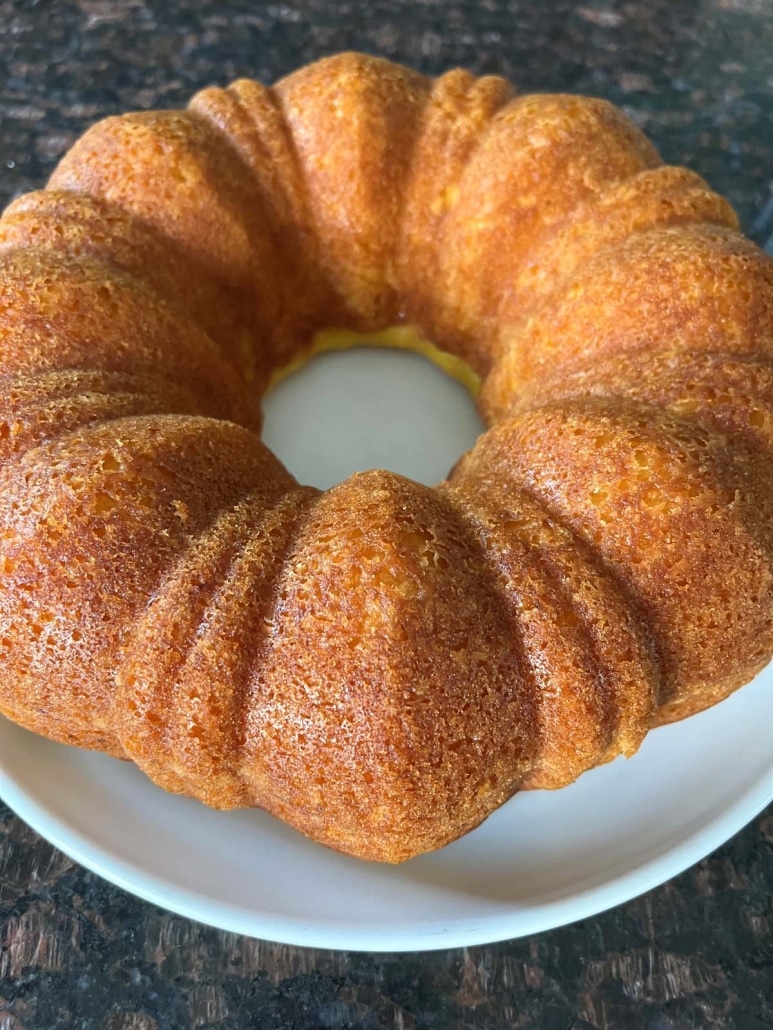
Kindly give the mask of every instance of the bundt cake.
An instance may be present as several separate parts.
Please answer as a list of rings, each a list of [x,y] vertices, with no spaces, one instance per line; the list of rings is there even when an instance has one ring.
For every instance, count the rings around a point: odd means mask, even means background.
[[[732,208],[691,171],[664,165],[646,138],[617,108],[603,100],[564,95],[514,96],[506,81],[455,70],[433,80],[381,59],[348,53],[312,64],[269,88],[247,80],[198,93],[185,111],[153,111],[108,118],[91,128],[63,158],[46,189],[14,201],[0,220],[0,570],[0,712],[49,738],[131,759],[159,785],[218,807],[260,806],[326,845],[365,858],[396,862],[445,844],[474,827],[519,788],[558,788],[598,764],[635,751],[650,727],[700,711],[751,679],[773,654],[773,262],[740,234]],[[388,471],[366,471],[324,492],[299,485],[260,440],[260,399],[275,377],[317,349],[364,339],[428,351],[431,340],[448,368],[476,387],[488,430],[439,487],[427,488]]]

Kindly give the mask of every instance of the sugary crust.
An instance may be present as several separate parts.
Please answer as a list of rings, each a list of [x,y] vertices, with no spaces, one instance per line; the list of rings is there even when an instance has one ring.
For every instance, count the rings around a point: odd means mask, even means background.
[[[657,667],[646,625],[634,616],[628,599],[589,547],[548,512],[525,487],[519,485],[518,475],[492,476],[492,463],[468,459],[457,467],[449,484],[441,487],[472,526],[484,556],[493,569],[522,643],[524,659],[536,696],[535,732],[539,739],[539,750],[524,786],[555,788],[568,784],[589,768],[622,754],[634,754],[647,731],[656,699]]]
[[[413,147],[429,92],[429,80],[414,72],[382,60],[356,55],[343,55],[301,70],[276,84],[275,91],[294,146],[303,179],[310,217],[320,249],[320,260],[347,316],[347,325],[364,330],[380,328],[397,320],[399,304],[395,281],[396,250]]]
[[[733,229],[702,223],[676,227],[660,227],[634,233],[615,246],[600,249],[563,282],[559,291],[548,296],[522,324],[500,326],[502,359],[484,389],[482,403],[494,413],[504,414],[518,397],[519,389],[551,377],[559,367],[565,375],[599,360],[639,348],[647,351],[674,348],[684,353],[707,350],[766,355],[773,344],[773,260]]]
[[[345,53],[302,69],[270,89],[246,80],[196,94],[187,111],[132,113],[96,124],[61,161],[47,189],[15,201],[0,221],[0,712],[49,737],[133,759],[159,785],[218,807],[261,806],[326,845],[366,858],[398,862],[467,833],[519,788],[558,788],[597,764],[634,752],[651,726],[698,712],[749,680],[773,654],[773,482],[769,461],[773,437],[773,262],[739,234],[733,210],[691,171],[664,166],[646,138],[612,104],[562,95],[514,97],[506,81],[455,70],[434,80],[376,58]],[[426,350],[427,339],[465,363],[491,428],[435,490],[378,470],[360,474],[324,493],[299,485],[260,442],[258,400],[278,370],[299,360],[321,341],[351,340],[353,332]]]
[[[513,793],[531,764],[538,742],[533,731],[535,700],[531,683],[524,675],[518,634],[482,560],[477,543],[451,506],[435,491],[384,471],[359,474],[320,496],[280,570],[268,648],[254,668],[243,768],[261,804],[323,841],[343,850],[401,859],[456,838],[460,824],[473,826]]]
[[[680,700],[703,699],[706,708],[755,675],[773,647],[772,580],[770,567],[771,477],[746,449],[730,445],[724,435],[641,402],[604,396],[544,405],[502,423],[483,437],[461,468],[493,467],[506,479],[520,481],[562,522],[592,547],[629,596],[641,619],[652,631],[661,671],[659,704],[672,707]]]
[[[182,556],[224,507],[234,506],[247,491],[275,482],[277,490],[288,489],[293,481],[253,433],[234,424],[201,417],[165,414],[126,417],[97,422],[50,440],[7,462],[0,471],[0,524],[2,528],[2,609],[0,613],[0,641],[4,671],[0,692],[1,709],[37,731],[66,742],[89,746],[102,741],[106,750],[121,754],[113,713],[115,679],[127,641],[167,569]]]

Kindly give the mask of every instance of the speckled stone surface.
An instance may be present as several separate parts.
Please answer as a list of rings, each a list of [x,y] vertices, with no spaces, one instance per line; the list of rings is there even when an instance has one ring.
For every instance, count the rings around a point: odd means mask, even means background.
[[[769,810],[718,852],[669,884],[610,913],[528,940],[423,955],[389,956],[320,952],[239,939],[162,912],[113,888],[55,851],[0,804],[0,1030],[247,1030],[482,1028],[681,1030],[766,1030],[773,1027],[773,810]],[[83,0],[79,3],[0,1],[0,203],[43,183],[59,157],[91,121],[126,109],[181,105],[197,88],[246,75],[269,81],[321,55],[351,47],[402,60],[433,74],[456,64],[508,76],[524,88],[596,93],[621,104],[654,140],[667,159],[691,165],[734,202],[748,233],[773,253],[773,7],[769,0],[645,0],[627,3],[463,0],[254,3]]]

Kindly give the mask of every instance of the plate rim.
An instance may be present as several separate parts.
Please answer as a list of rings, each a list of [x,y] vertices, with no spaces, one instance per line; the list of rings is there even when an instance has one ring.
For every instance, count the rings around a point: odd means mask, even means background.
[[[255,939],[287,945],[341,951],[400,953],[440,950],[484,945],[527,937],[596,916],[656,888],[702,860],[744,828],[773,800],[773,765],[711,819],[668,848],[625,871],[586,888],[530,907],[522,902],[476,920],[471,919],[426,921],[420,928],[410,923],[366,929],[347,920],[306,921],[291,915],[248,912],[227,902],[215,902],[192,890],[176,886],[122,858],[76,829],[34,797],[0,765],[0,797],[23,822],[73,861],[130,894],[171,913],[220,930]]]

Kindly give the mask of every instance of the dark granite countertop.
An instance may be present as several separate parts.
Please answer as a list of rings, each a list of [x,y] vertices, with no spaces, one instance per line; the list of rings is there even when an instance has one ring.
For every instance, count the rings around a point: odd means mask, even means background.
[[[192,923],[142,903],[73,864],[0,805],[0,1030],[241,1030],[245,1028],[504,1028],[672,1030],[676,1028],[756,1030],[773,1027],[773,808],[694,869],[637,900],[591,920],[529,939],[476,948],[407,956],[333,953],[246,940]],[[42,183],[68,145],[96,118],[131,108],[181,105],[197,88],[246,75],[269,81],[321,55],[350,47],[396,58],[433,74],[457,64],[510,77],[523,88],[587,92],[617,101],[648,132],[667,159],[694,167],[734,202],[747,231],[764,246],[773,239],[773,12],[770,0],[650,0],[625,3],[473,0],[296,0],[284,4],[87,0],[59,3],[0,0],[0,198],[3,202]]]

